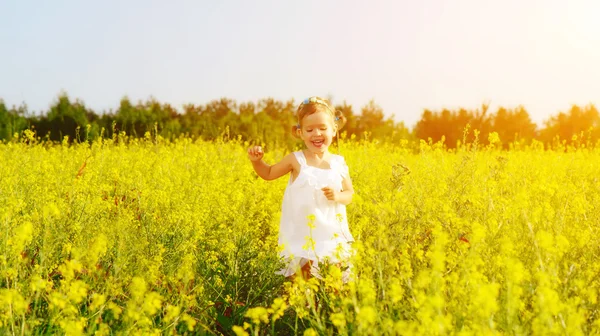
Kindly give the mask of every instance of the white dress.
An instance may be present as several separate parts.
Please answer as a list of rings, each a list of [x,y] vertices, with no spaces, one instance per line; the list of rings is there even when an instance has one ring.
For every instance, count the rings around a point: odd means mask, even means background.
[[[309,260],[313,261],[312,273],[318,277],[318,263],[328,258],[330,262],[335,263],[345,260],[349,257],[351,251],[350,244],[354,239],[350,232],[346,215],[346,205],[328,200],[321,189],[327,185],[338,191],[342,191],[342,179],[350,173],[343,157],[339,155],[332,154],[330,162],[330,169],[325,169],[309,166],[302,151],[293,152],[301,168],[298,176],[292,183],[292,175],[286,187],[283,199],[279,235],[280,255],[288,265],[277,273],[287,277],[293,274]]]

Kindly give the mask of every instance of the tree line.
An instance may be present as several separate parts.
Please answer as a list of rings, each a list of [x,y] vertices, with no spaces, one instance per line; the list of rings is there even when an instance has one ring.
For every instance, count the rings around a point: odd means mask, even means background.
[[[128,97],[122,98],[117,109],[98,113],[89,108],[79,99],[72,100],[63,91],[46,111],[36,114],[30,112],[26,104],[9,107],[0,98],[0,140],[9,141],[26,129],[32,130],[41,138],[54,141],[62,141],[66,136],[75,141],[93,140],[101,136],[110,137],[118,131],[136,137],[143,137],[148,132],[168,138],[178,137],[183,135],[206,140],[213,140],[223,136],[224,132],[251,142],[261,142],[268,145],[293,147],[297,142],[291,135],[291,126],[297,122],[295,115],[297,103],[292,100],[284,101],[267,98],[254,102],[239,102],[226,98],[216,99],[203,105],[185,104],[180,112],[169,103],[162,103],[153,98],[133,104]],[[402,122],[396,122],[393,115],[386,117],[381,107],[372,100],[358,110],[345,103],[335,105],[336,109],[342,111],[348,120],[342,132],[346,138],[366,138],[394,142],[403,140],[416,141],[422,140],[434,142],[443,141],[446,147],[454,148],[464,140],[465,129],[478,130],[482,142],[487,141],[487,135],[494,131],[506,149],[511,143],[530,144],[534,139],[546,144],[577,140],[595,144],[600,140],[600,114],[594,105],[581,106],[573,105],[567,112],[560,112],[546,120],[542,128],[532,122],[529,114],[524,107],[508,108],[500,107],[493,113],[485,103],[480,108],[433,111],[425,109],[416,125],[411,130]]]

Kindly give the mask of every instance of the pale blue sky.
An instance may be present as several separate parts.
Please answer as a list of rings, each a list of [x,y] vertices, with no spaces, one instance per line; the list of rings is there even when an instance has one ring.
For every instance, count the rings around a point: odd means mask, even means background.
[[[152,97],[180,108],[183,103],[203,104],[213,99],[228,97],[240,102],[270,97],[283,100],[294,99],[298,102],[309,95],[332,95],[335,104],[347,100],[357,111],[372,98],[390,115],[412,127],[424,109],[459,108],[476,108],[489,101],[493,111],[500,105],[508,107],[525,106],[535,122],[540,123],[552,114],[569,109],[572,104],[600,103],[600,0],[540,0],[306,1],[93,1],[57,0],[50,1],[0,0],[0,96],[9,106],[26,102],[31,110],[47,109],[62,89],[72,98],[79,98],[98,112],[116,107],[125,94],[135,101]]]

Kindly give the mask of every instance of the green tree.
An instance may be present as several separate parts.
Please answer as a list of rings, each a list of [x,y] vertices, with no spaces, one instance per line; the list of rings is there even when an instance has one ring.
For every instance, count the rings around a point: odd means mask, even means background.
[[[547,143],[559,140],[564,140],[571,141],[574,136],[586,138],[593,143],[600,140],[600,115],[596,107],[592,104],[582,107],[573,104],[568,113],[560,112],[556,115],[548,119],[545,123],[545,128],[541,130],[540,138]]]
[[[505,148],[508,148],[511,142],[521,142],[530,143],[536,136],[536,125],[532,121],[527,111],[521,105],[515,109],[507,109],[501,106],[493,117],[493,130],[497,132]]]
[[[50,109],[45,117],[41,119],[46,119],[41,122],[42,127],[39,127],[42,131],[47,128],[45,133],[49,134],[51,140],[62,141],[65,136],[68,136],[70,140],[75,140],[80,141],[85,140],[83,137],[88,121],[87,115],[93,113],[87,109],[82,101],[77,98],[73,104],[65,92],[64,92],[58,96],[56,101],[50,107]]]
[[[7,109],[6,105],[2,99],[0,99],[0,140],[11,140],[15,133],[19,133],[24,130],[28,127],[28,120],[26,119],[27,111],[27,107],[24,103],[18,107],[13,106],[11,109]]]

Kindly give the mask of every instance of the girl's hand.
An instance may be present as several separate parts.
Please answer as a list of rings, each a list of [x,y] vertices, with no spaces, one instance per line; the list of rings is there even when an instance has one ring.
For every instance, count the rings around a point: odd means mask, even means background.
[[[249,148],[248,149],[248,158],[253,162],[261,160],[263,158],[264,154],[262,149],[261,146],[254,146]]]
[[[338,201],[339,197],[339,192],[327,186],[321,189],[328,200],[333,201]]]

